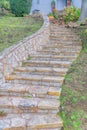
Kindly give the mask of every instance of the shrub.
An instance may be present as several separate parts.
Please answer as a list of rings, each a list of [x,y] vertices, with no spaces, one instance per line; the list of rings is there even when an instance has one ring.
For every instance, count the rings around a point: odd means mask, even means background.
[[[5,0],[4,4],[4,8],[7,10],[10,10],[10,4],[8,0]]]
[[[5,9],[8,10],[10,9],[10,4],[8,0],[1,0],[0,3],[0,7]]]
[[[20,0],[14,1],[16,0],[10,0],[10,5],[12,13],[16,15],[14,16],[24,16],[24,15],[29,13],[31,5],[31,0]]]
[[[73,7],[69,7],[65,8],[64,12],[65,10],[64,20],[66,23],[71,21],[75,21],[73,22],[77,21],[80,16],[80,9]]]

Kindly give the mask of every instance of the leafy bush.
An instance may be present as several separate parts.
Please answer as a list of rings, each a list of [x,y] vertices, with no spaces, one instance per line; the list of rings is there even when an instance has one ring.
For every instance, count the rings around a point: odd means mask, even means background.
[[[9,1],[5,0],[4,3],[4,8],[8,10],[10,10],[10,5]]]
[[[14,1],[16,0],[10,0],[10,5],[12,13],[16,15],[14,16],[24,16],[24,15],[29,13],[31,5],[31,0],[20,0]]]
[[[1,0],[0,3],[0,8],[5,8],[3,9],[9,10],[10,8],[10,4],[8,0]]]
[[[73,22],[77,21],[80,16],[80,9],[73,7],[69,7],[65,8],[64,12],[65,10],[64,21],[67,23],[71,21],[75,21]]]

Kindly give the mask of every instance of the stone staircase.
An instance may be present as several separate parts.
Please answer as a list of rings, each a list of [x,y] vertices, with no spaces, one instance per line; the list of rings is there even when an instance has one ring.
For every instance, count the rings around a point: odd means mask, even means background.
[[[46,45],[42,45],[42,50],[37,52],[37,54],[34,54],[30,56],[27,60],[23,62],[22,66],[14,68],[14,70],[12,74],[6,76],[6,83],[1,86],[3,87],[0,87],[0,111],[6,113],[6,116],[0,117],[0,130],[61,130],[63,124],[61,119],[58,115],[60,104],[59,97],[61,93],[61,86],[64,80],[64,76],[65,76],[68,70],[68,69],[72,63],[76,58],[80,52],[81,48],[80,40],[78,38],[71,30],[64,27],[54,25],[50,25],[50,42]]]

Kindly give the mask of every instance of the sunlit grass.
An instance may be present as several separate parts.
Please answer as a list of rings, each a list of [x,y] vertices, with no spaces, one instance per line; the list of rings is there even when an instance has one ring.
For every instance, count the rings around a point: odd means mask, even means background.
[[[23,38],[28,36],[36,32],[42,25],[42,20],[39,18],[33,18],[29,16],[30,17],[8,17],[4,16],[6,17],[0,17],[0,51],[5,50],[3,49],[7,48],[20,40],[24,39]]]

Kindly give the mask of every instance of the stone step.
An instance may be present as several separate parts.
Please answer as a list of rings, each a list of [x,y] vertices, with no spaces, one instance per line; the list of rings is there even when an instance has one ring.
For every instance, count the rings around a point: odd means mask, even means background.
[[[54,99],[38,98],[29,98],[31,97],[26,98],[22,97],[24,98],[20,97],[13,97],[9,96],[11,97],[0,97],[0,111],[3,111],[8,114],[13,114],[13,113],[17,114],[18,112],[18,114],[25,113],[47,113],[45,114],[50,113],[54,113],[56,114],[59,110],[60,102],[58,100]]]
[[[71,40],[74,44],[74,42],[79,42],[77,41],[81,42],[80,41],[76,39],[70,40],[72,39],[67,38],[69,39],[64,39],[60,38],[62,39],[56,38],[51,38],[50,41],[53,42],[61,42],[61,41],[66,43],[67,45],[67,42],[71,42]]]
[[[65,61],[48,61],[42,60],[44,61],[36,60],[38,61],[34,60],[28,60],[24,62],[23,61],[23,66],[27,66],[38,67],[52,67],[57,68],[55,67],[60,68],[68,68],[71,64],[71,62]]]
[[[45,48],[44,50],[44,48],[41,50],[37,52],[43,52],[41,53],[45,52],[48,53],[46,52],[51,53],[61,53],[59,54],[64,53],[62,54],[66,53],[66,54],[71,52],[72,53],[77,53],[75,54],[79,53],[80,49],[74,49],[76,48],[72,49],[66,48],[59,49],[61,48]]]
[[[82,47],[80,46],[74,46],[76,45],[68,46],[64,45],[63,47],[63,45],[53,44],[55,45],[51,44],[48,44],[42,48],[45,49],[49,49],[50,50],[51,49],[56,50],[54,49],[58,49],[62,51],[69,50],[73,51],[74,49],[76,51],[81,50]]]
[[[59,37],[57,38],[62,37],[72,38],[73,40],[73,37],[79,39],[79,37],[73,33],[69,33],[69,31],[67,36],[67,33],[63,33],[61,36],[61,33],[58,32],[56,33],[52,33],[50,34],[50,38],[52,37],[55,38]],[[58,35],[56,34],[58,33]]]
[[[51,32],[50,30],[50,33],[54,33],[59,32],[61,35],[61,32],[66,32],[70,34],[72,33],[75,34],[73,30],[72,32],[72,29],[64,27],[58,27],[60,26],[56,27],[58,26],[50,28]]]
[[[56,46],[54,45],[62,46],[60,45],[65,46],[72,46],[70,47],[75,46],[81,46],[81,42],[77,41],[72,42],[74,41],[69,41],[65,42],[61,40],[53,40],[55,41],[51,40],[50,39],[50,44],[47,45],[52,45]]]
[[[61,92],[61,88],[59,87],[54,87],[46,86],[32,85],[14,84],[4,83],[6,84],[3,84],[0,88],[0,97],[3,96],[9,96],[20,97],[24,97],[39,98],[47,98],[45,99],[49,98],[52,99],[50,98],[58,99],[59,95],[60,97]]]
[[[24,73],[34,75],[47,75],[50,76],[48,75],[53,76],[65,76],[65,75],[68,70],[69,69],[63,68],[58,68],[44,67],[29,67],[25,66],[27,67],[18,67],[14,68],[14,72],[15,74],[18,73],[19,74]]]
[[[61,35],[65,35],[63,34],[68,35],[74,35],[76,34],[72,31],[68,29],[68,31],[66,28],[65,32],[63,29],[56,30],[52,29],[51,28],[50,35],[56,35],[57,37],[57,34]]]
[[[35,85],[39,86],[43,86],[48,87],[48,86],[53,87],[61,87],[62,83],[50,81],[51,82],[46,82],[38,81],[37,83],[37,81],[23,80],[6,80],[6,83],[19,84],[26,85],[24,84],[29,85],[33,86],[31,85],[37,86]]]
[[[56,51],[44,50],[40,51],[40,49],[37,53],[37,54],[41,54],[46,55],[44,54],[49,55],[49,54],[52,55],[65,56],[75,56],[79,54],[81,52],[79,51],[75,51],[77,52],[72,51],[74,52],[69,51],[63,52],[65,51],[60,52]]]
[[[65,36],[60,35],[54,36],[51,35],[50,38],[50,40],[61,40],[61,39],[66,41],[67,40],[77,41],[80,40],[78,37],[73,36],[69,36],[65,35]]]
[[[67,36],[75,37],[76,35],[72,32],[66,32],[68,31],[64,32],[62,30],[60,34],[60,32],[54,32],[54,31],[50,33],[50,36],[56,37],[59,36],[61,37],[62,35],[62,37]]]
[[[39,81],[41,84],[45,82],[46,83],[50,83],[48,82],[53,83],[58,83],[60,85],[63,83],[64,77],[54,76],[49,76],[41,75],[37,75],[23,74],[10,74],[12,75],[8,75],[4,78],[6,78],[6,81],[12,81],[12,83],[21,83],[26,84],[24,83],[29,84],[29,83],[33,84],[33,82],[37,82],[39,85]]]
[[[62,121],[60,117],[54,114],[36,114],[30,113],[32,114],[27,113],[29,114],[10,114],[5,117],[0,118],[0,130],[60,130],[63,125]]]
[[[74,61],[76,58],[76,56],[66,56],[52,55],[47,54],[49,55],[44,54],[46,55],[36,54],[35,55],[31,55],[31,59],[34,60],[40,59],[38,60],[43,61],[45,60],[48,61],[54,60],[52,61]]]

